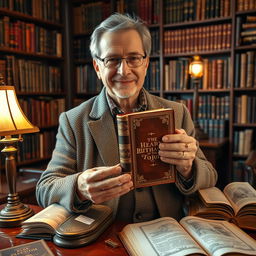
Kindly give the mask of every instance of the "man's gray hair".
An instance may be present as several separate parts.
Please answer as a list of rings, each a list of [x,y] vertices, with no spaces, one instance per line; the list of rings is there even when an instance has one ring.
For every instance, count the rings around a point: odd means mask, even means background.
[[[138,17],[132,17],[128,14],[122,15],[124,14],[116,13],[106,19],[97,26],[91,36],[90,49],[91,55],[94,59],[96,56],[100,57],[101,55],[100,49],[99,47],[99,43],[103,34],[106,32],[116,32],[121,30],[125,30],[132,29],[136,30],[139,34],[140,35],[146,56],[149,56],[151,51],[151,35],[148,28],[147,27],[142,20]]]

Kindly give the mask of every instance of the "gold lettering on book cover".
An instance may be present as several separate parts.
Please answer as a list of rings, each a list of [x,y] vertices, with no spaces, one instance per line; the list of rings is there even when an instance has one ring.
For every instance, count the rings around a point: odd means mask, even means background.
[[[161,162],[160,157],[158,153],[159,149],[159,145],[161,141],[163,135],[168,133],[167,129],[170,121],[169,115],[164,115],[156,117],[151,119],[139,118],[135,118],[132,123],[133,128],[136,135],[136,129],[141,130],[137,132],[140,134],[140,140],[137,140],[135,153],[137,158],[141,161],[147,163],[147,169],[143,173],[139,171],[137,173],[137,180],[140,182],[147,181],[151,175],[153,177],[159,175],[160,175],[161,179],[168,179],[170,176],[170,169],[167,164],[166,169],[161,171],[162,174],[158,173],[153,174],[150,170],[151,167],[159,166],[160,162]],[[160,129],[156,134],[155,130],[155,126],[163,127],[160,123],[164,124],[164,129],[159,133]],[[142,135],[144,131],[139,129],[146,126],[144,135]],[[141,124],[144,122],[144,125]],[[152,129],[151,131],[150,126]]]

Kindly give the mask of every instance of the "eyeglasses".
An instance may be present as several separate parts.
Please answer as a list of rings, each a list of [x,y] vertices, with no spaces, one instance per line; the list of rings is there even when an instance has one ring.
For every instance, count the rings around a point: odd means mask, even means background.
[[[104,66],[107,68],[116,68],[120,67],[122,60],[125,60],[128,66],[128,67],[132,68],[136,68],[142,65],[144,60],[146,57],[146,55],[141,55],[137,54],[139,55],[133,55],[126,57],[108,57],[101,59],[100,57],[96,56],[96,58],[103,62]]]

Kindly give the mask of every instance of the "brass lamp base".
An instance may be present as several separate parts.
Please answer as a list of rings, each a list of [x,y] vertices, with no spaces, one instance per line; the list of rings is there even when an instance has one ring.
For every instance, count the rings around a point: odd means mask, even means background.
[[[8,199],[7,197],[8,202],[5,207],[0,212],[0,227],[14,227],[21,226],[22,222],[33,215],[34,215],[34,213],[32,209],[20,202],[20,200],[18,195],[17,193],[15,194],[8,194]]]

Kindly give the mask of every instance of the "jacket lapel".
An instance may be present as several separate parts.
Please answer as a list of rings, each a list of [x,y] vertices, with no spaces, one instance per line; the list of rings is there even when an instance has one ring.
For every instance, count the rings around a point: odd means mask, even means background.
[[[116,164],[119,162],[119,158],[117,137],[114,124],[113,118],[110,112],[105,93],[105,87],[98,96],[93,104],[92,109],[90,115],[91,121],[88,122],[88,126],[99,152],[105,166],[111,166]]]

